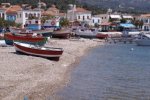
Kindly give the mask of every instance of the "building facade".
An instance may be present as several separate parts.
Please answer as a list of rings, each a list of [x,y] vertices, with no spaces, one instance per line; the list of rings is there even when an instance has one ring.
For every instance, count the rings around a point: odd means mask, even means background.
[[[150,31],[150,14],[144,14],[140,16],[139,19],[140,20],[143,22],[142,30],[145,31]]]
[[[92,11],[89,11],[83,8],[77,7],[75,6],[77,5],[69,5],[71,6],[69,10],[67,12],[67,19],[71,22],[77,21],[80,22],[84,22],[89,23],[92,17],[91,12]]]
[[[102,21],[103,20],[99,17],[92,16],[94,17],[91,18],[90,25],[90,26],[94,26],[99,25],[97,26],[101,25]]]
[[[39,10],[21,10],[17,12],[16,24],[17,23],[22,24],[22,26],[23,28],[25,24],[28,19],[32,17],[36,18],[40,18],[41,16],[41,11]]]

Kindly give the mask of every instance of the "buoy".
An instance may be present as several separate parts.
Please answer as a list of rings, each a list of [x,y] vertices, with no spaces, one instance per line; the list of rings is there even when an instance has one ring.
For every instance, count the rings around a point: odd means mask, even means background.
[[[131,48],[131,51],[135,50],[133,49],[135,48]]]

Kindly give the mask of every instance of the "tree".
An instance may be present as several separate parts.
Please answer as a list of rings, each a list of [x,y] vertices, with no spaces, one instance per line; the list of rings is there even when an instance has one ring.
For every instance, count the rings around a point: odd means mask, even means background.
[[[63,26],[69,26],[69,22],[66,18],[62,18],[61,20],[60,18],[60,25]]]
[[[96,24],[95,22],[94,27],[99,28],[99,24],[97,22]]]
[[[45,21],[56,17],[54,16],[48,15],[41,18],[41,20],[42,23],[45,23]]]
[[[21,26],[13,21],[9,21],[5,20],[2,18],[0,18],[0,27],[3,27],[7,28],[5,27],[15,26],[18,27],[16,26]]]
[[[132,20],[132,23],[137,27],[142,27],[143,25],[143,21],[141,20]]]
[[[121,23],[126,23],[127,21],[127,20],[123,18],[123,19],[120,20]]]

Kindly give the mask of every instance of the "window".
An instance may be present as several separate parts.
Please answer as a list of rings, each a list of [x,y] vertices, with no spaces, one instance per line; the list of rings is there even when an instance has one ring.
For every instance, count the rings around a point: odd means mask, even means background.
[[[34,13],[34,17],[36,17],[36,13]]]
[[[38,17],[40,17],[40,14],[38,12]]]
[[[26,19],[28,16],[28,14],[26,12],[25,15]]]
[[[78,19],[80,19],[80,16],[78,16]]]
[[[93,22],[94,24],[94,20],[93,18]]]
[[[85,20],[85,16],[83,16],[83,20]]]
[[[35,21],[36,24],[38,24],[38,21]]]
[[[98,23],[100,23],[100,20],[98,18]]]
[[[3,14],[5,13],[2,13],[2,17],[3,19],[5,15]]]
[[[103,20],[103,17],[102,18]]]
[[[20,13],[20,19],[22,17]]]
[[[87,19],[89,19],[89,16],[87,16]]]

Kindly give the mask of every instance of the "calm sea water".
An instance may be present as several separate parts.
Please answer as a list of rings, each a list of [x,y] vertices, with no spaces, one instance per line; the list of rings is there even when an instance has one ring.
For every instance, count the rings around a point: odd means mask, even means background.
[[[150,100],[150,47],[143,47],[137,46],[133,44],[109,44],[97,48],[92,50],[88,55],[84,56],[79,64],[74,70],[72,73],[71,77],[71,81],[68,85],[68,86],[58,93],[60,100]],[[130,49],[133,48],[133,50]]]

